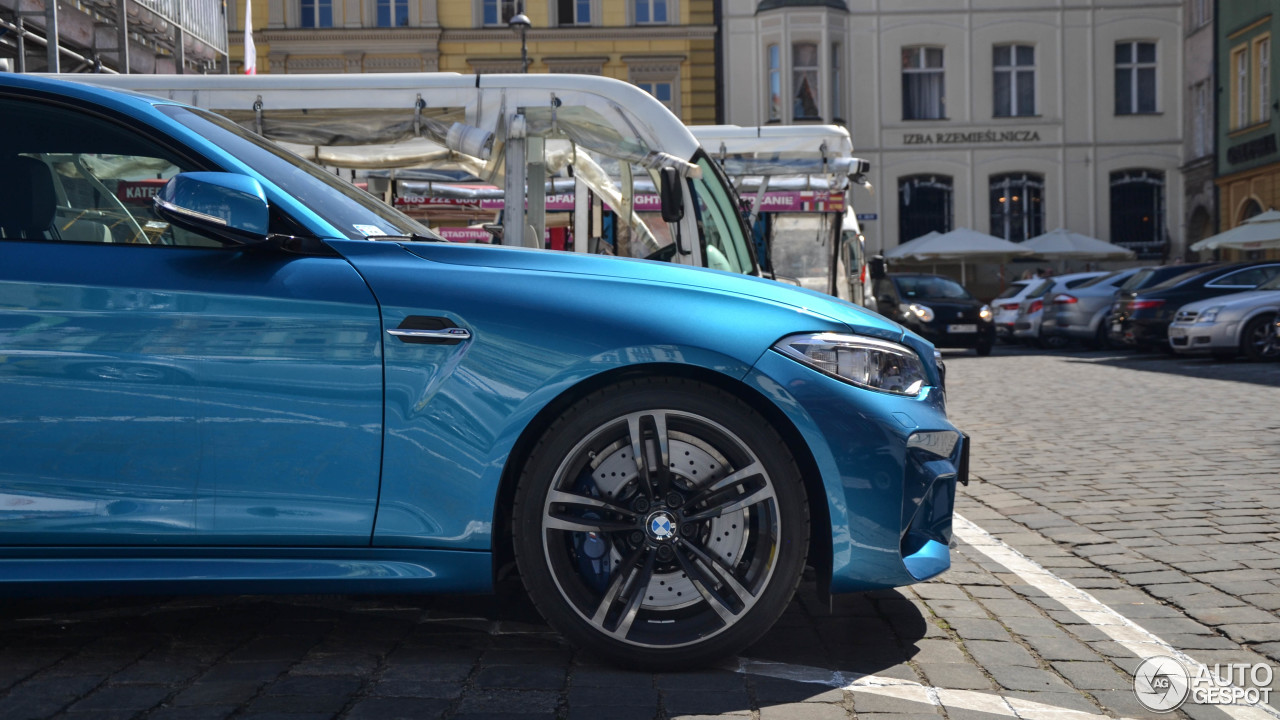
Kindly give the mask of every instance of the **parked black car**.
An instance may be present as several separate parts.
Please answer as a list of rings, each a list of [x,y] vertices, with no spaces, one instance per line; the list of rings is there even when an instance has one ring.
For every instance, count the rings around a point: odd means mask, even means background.
[[[1221,295],[1251,290],[1280,273],[1280,261],[1256,261],[1240,263],[1218,264],[1203,266],[1169,266],[1185,270],[1158,284],[1141,289],[1122,288],[1118,294],[1109,319],[1110,327],[1108,338],[1113,344],[1141,349],[1168,349],[1167,330],[1179,308],[1188,303]]]
[[[978,355],[989,355],[995,342],[995,329],[991,307],[971,295],[960,285],[949,278],[937,275],[912,273],[893,273],[875,280],[874,293],[880,313],[900,323],[939,347],[952,348],[974,348]]]

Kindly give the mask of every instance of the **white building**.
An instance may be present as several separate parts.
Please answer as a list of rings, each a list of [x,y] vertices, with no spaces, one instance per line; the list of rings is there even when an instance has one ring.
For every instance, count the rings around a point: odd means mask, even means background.
[[[858,155],[871,160],[874,195],[854,194],[857,211],[877,216],[865,224],[871,250],[890,248],[929,231],[968,227],[1019,241],[1060,226],[1131,247],[1150,259],[1182,256],[1183,6],[1176,0],[725,0],[725,121],[735,124],[834,122],[848,125]]]

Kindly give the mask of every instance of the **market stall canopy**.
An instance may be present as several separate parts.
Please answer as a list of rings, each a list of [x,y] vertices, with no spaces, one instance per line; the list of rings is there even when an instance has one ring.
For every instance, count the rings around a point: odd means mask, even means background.
[[[750,176],[833,175],[843,186],[848,175],[858,172],[864,161],[852,156],[853,147],[849,133],[844,127],[832,125],[797,126],[753,126],[717,125],[695,126],[689,128],[704,149],[721,163],[726,173],[732,177]]]
[[[1130,259],[1136,256],[1132,250],[1062,228],[1059,228],[1023,242],[1020,247],[1032,250],[1038,255],[1051,258],[1090,260],[1119,259]]]
[[[1002,261],[1013,257],[1033,255],[1033,251],[1012,242],[967,228],[959,228],[943,234],[927,234],[900,245],[884,253],[885,258],[893,259],[940,262],[945,261],[974,262],[979,261]]]
[[[1236,227],[1218,234],[1203,239],[1193,244],[1190,249],[1196,251],[1225,248],[1251,250],[1280,248],[1280,211],[1271,209],[1245,221]]]

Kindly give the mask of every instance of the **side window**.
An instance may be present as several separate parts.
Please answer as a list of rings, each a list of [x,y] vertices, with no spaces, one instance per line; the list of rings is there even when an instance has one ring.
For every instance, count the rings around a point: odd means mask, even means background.
[[[1083,284],[1091,281],[1096,278],[1090,277],[1086,277],[1084,278],[1080,278],[1068,281],[1065,285],[1067,289],[1074,288]]]
[[[1206,284],[1211,287],[1230,287],[1253,288],[1270,279],[1280,272],[1280,266],[1263,266],[1246,269],[1233,273]]]
[[[116,124],[61,107],[3,97],[0,106],[0,184],[13,184],[22,201],[4,203],[0,226],[0,236],[9,239],[19,238],[71,242],[220,246],[218,242],[171,227],[153,211],[152,198],[171,177],[186,170],[194,170],[157,145]]]

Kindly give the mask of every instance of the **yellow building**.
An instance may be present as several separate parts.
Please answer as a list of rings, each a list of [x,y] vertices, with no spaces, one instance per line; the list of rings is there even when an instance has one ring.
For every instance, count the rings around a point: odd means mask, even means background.
[[[530,72],[598,74],[632,82],[652,93],[688,124],[708,124],[717,122],[717,28],[714,22],[713,0],[530,0],[519,8],[513,0],[249,0],[258,73],[315,73],[452,71],[460,74],[521,71],[521,38],[507,21],[522,8],[532,23],[525,36]],[[231,20],[231,53],[234,72],[243,69],[245,0],[228,0],[228,13]]]

